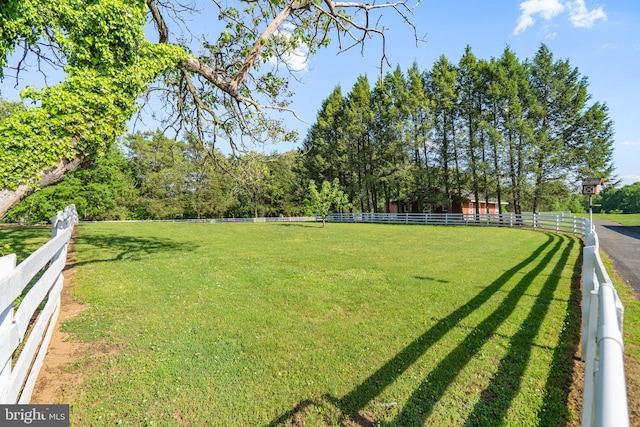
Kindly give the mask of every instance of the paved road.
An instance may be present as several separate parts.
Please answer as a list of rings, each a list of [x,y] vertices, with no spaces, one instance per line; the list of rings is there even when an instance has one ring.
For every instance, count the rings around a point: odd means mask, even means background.
[[[621,278],[631,286],[640,295],[640,227],[623,226],[614,222],[602,220],[595,220],[596,230],[599,239],[600,247],[613,261],[615,270]]]

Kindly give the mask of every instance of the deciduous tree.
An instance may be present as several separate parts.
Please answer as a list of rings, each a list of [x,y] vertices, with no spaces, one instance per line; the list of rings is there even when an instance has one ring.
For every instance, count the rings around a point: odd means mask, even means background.
[[[341,212],[349,208],[351,204],[349,203],[347,195],[340,189],[339,181],[336,178],[333,182],[323,181],[320,192],[318,191],[314,180],[309,180],[308,191],[309,203],[314,213],[320,216],[322,220],[322,227],[325,228],[325,219],[335,211]]]
[[[125,130],[127,122],[138,109],[137,100],[151,87],[157,90],[168,107],[162,116],[166,128],[176,132],[191,131],[201,142],[225,139],[235,151],[247,140],[264,141],[293,139],[295,134],[284,129],[281,118],[272,116],[269,111],[289,111],[287,60],[293,51],[302,49],[309,55],[330,44],[330,35],[336,36],[341,50],[363,45],[372,36],[386,37],[378,17],[381,11],[388,10],[401,15],[412,26],[409,19],[412,9],[405,0],[379,4],[352,2],[296,0],[284,1],[251,0],[237,5],[214,0],[205,4],[201,10],[177,0],[96,0],[89,2],[78,0],[7,0],[0,9],[0,65],[16,73],[28,72],[24,58],[34,56],[38,65],[45,62],[64,71],[66,78],[58,85],[23,92],[24,98],[33,101],[34,105],[12,114],[0,124],[0,217],[35,189],[59,182],[67,172],[75,169],[85,161],[99,157]],[[218,34],[211,37],[191,33],[189,21],[198,13],[208,17],[209,22],[219,22]],[[150,18],[158,32],[157,40],[147,40],[144,30]],[[17,63],[8,64],[11,53],[17,53]],[[275,68],[264,65],[275,60],[280,66]],[[349,10],[365,19],[351,17]]]

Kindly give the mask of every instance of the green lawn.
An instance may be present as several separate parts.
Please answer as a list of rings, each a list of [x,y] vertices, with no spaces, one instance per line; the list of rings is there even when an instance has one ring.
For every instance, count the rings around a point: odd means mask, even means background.
[[[17,263],[19,263],[51,238],[51,226],[31,226],[27,227],[5,226],[0,226],[0,248],[4,251],[5,255],[13,253],[17,254]],[[9,244],[9,248],[4,250],[3,245]]]
[[[564,425],[567,419],[579,419],[566,405],[573,359],[579,338],[579,240],[568,236],[529,231],[495,228],[329,224],[325,231],[316,224],[224,224],[124,223],[80,225],[74,252],[77,271],[72,292],[92,307],[63,325],[76,339],[92,342],[92,350],[68,369],[86,375],[71,401],[72,425],[214,425],[219,426],[346,425],[375,419],[382,426],[443,425]]]
[[[629,409],[632,427],[640,425],[640,301],[637,293],[616,274],[613,269],[613,264],[610,258],[601,251],[600,253],[607,271],[608,271],[624,307],[624,343],[625,371],[627,386],[627,390],[629,401]]]
[[[615,222],[625,226],[640,226],[640,214],[593,214],[593,220],[607,220]],[[588,214],[577,214],[577,216],[581,216],[586,218],[590,218]]]

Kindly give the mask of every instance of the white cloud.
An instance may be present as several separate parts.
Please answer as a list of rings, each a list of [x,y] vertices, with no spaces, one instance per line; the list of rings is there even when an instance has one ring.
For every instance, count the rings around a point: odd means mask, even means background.
[[[302,44],[295,49],[296,50],[286,52],[278,58],[272,56],[269,61],[272,65],[277,66],[279,62],[284,62],[290,70],[299,72],[302,71],[307,71],[309,67],[308,60],[309,49],[307,45]],[[285,23],[277,32],[278,35],[283,35],[289,38],[294,28],[293,24]]]
[[[602,6],[589,10],[586,5],[584,0],[573,0],[562,2],[559,0],[527,0],[520,3],[520,9],[522,13],[518,19],[514,34],[517,35],[521,33],[536,22],[535,18],[538,16],[549,22],[554,17],[568,10],[570,23],[575,27],[588,28],[592,27],[597,20],[607,18]]]
[[[568,3],[569,14],[571,23],[576,27],[587,28],[591,28],[597,19],[602,19],[606,20],[606,15],[603,9],[603,5],[589,11],[587,8],[584,0],[575,0]]]
[[[534,15],[539,15],[543,18],[548,21],[553,17],[563,12],[564,10],[564,5],[557,0],[528,0],[520,3],[520,8],[522,12],[521,16],[518,19],[518,24],[514,31],[514,34],[519,34],[535,23]]]
[[[290,70],[295,71],[308,71],[308,48],[305,46],[301,46],[294,50],[283,55],[281,59],[286,63]]]

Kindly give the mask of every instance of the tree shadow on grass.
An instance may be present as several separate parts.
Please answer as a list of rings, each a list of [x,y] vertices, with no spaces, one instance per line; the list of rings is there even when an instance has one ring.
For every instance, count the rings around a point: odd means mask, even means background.
[[[432,277],[420,276],[413,276],[413,278],[420,280],[428,281],[432,281],[440,283],[450,283],[450,281],[449,280],[445,280]]]
[[[280,227],[289,227],[310,228],[317,228],[317,225],[321,225],[321,223],[317,222],[300,222],[294,223],[296,222],[292,223],[278,223],[274,224]]]
[[[144,257],[154,254],[166,252],[177,252],[179,253],[192,251],[198,248],[198,245],[192,242],[179,242],[168,238],[152,237],[138,237],[114,234],[103,234],[99,235],[76,236],[74,240],[74,245],[92,247],[100,249],[100,253],[111,256],[104,258],[93,258],[83,259],[81,255],[73,264],[73,266],[79,266],[87,264],[103,262],[124,261],[135,261],[140,260]]]
[[[468,302],[440,320],[432,327],[406,347],[351,391],[340,398],[328,395],[324,396],[325,400],[330,402],[353,420],[361,417],[361,410],[387,387],[394,382],[430,348],[463,320],[484,304],[523,269],[535,264],[531,270],[520,279],[518,283],[507,295],[498,309],[491,314],[471,333],[432,371],[411,396],[392,424],[400,426],[423,425],[435,405],[458,374],[516,308],[518,302],[526,292],[534,278],[544,270],[558,252],[567,239],[563,236],[547,234],[548,240],[523,261],[505,272],[496,280],[481,291]],[[546,287],[547,291],[541,298],[550,298],[559,281],[559,276],[551,275]],[[568,261],[571,246],[564,251],[553,272],[560,271]],[[292,413],[291,411],[275,419],[269,426],[281,425]],[[521,336],[516,338],[522,342],[526,337]],[[517,390],[511,392],[515,396]],[[537,333],[538,326],[533,333]],[[544,251],[549,251],[543,256]]]
[[[514,399],[519,392],[525,371],[530,362],[535,340],[545,318],[563,272],[575,243],[572,238],[566,246],[535,300],[527,317],[522,323],[523,325],[511,339],[508,353],[503,357],[495,374],[489,384],[481,394],[481,398],[465,422],[464,426],[496,426],[504,424],[504,418]],[[556,396],[550,402],[549,383],[548,379],[544,406],[554,411],[544,414],[545,408],[541,410],[539,415],[540,425],[548,426],[557,425],[565,425],[567,420],[566,397],[564,402]],[[573,365],[564,358],[567,349],[559,351],[560,345],[555,349],[549,377],[555,379],[558,374],[557,369],[566,370],[566,366],[558,366],[566,364],[569,368]],[[498,314],[510,310],[502,309],[494,312],[495,320],[502,320],[503,314]],[[484,322],[479,328],[494,328],[488,322]],[[568,313],[576,310],[569,304]],[[571,368],[567,376],[571,382]],[[509,306],[516,301],[509,301]],[[574,329],[573,325],[568,327]]]
[[[571,282],[571,291],[568,304],[563,322],[563,328],[557,345],[554,350],[552,362],[546,382],[544,400],[538,415],[541,425],[565,425],[570,418],[569,407],[569,399],[573,378],[573,371],[581,337],[581,275],[582,255],[576,261],[573,270],[575,272]]]
[[[435,405],[444,394],[449,386],[467,364],[482,348],[491,337],[515,310],[520,300],[525,294],[532,282],[547,266],[554,258],[564,242],[565,236],[558,236],[556,243],[551,250],[546,253],[528,273],[524,275],[502,301],[499,307],[482,321],[474,330],[431,371],[410,397],[392,423],[392,425],[412,426],[423,425],[433,410]],[[511,371],[513,367],[503,362],[496,376],[505,383],[504,387],[500,387],[507,395],[499,395],[499,402],[505,401],[504,407],[508,409],[513,398],[518,392],[522,373],[517,370]],[[527,338],[534,338],[538,331],[539,324],[521,328],[526,336],[514,336],[510,347],[510,351],[521,352],[519,345],[530,346],[530,342],[523,341]],[[494,414],[477,424],[473,423],[468,425],[498,425],[502,423],[499,414]],[[560,276],[550,274],[547,286],[553,289],[557,286]],[[561,269],[567,261],[569,252],[565,251],[559,263],[560,267],[556,266],[554,270]]]
[[[51,238],[51,225],[45,226],[4,226],[0,228],[0,244],[9,244],[11,248],[4,250],[5,254],[15,253],[19,263],[33,253],[37,249],[45,243]]]

